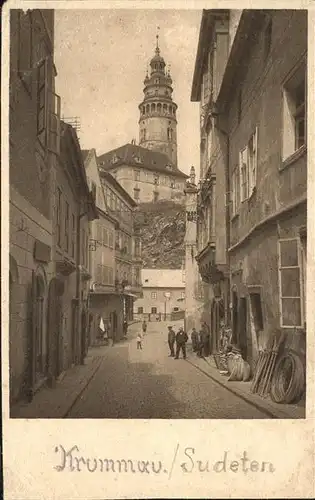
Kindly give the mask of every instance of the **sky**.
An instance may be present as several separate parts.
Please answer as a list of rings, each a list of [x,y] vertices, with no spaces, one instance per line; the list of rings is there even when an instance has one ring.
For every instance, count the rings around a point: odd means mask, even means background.
[[[98,155],[135,140],[139,141],[138,121],[139,117],[138,106],[143,97],[143,82],[149,62],[155,51],[157,28],[159,26],[159,43],[161,54],[170,66],[174,89],[173,98],[177,105],[178,167],[188,174],[192,164],[199,172],[199,103],[191,103],[190,98],[192,81],[201,19],[201,10],[169,10],[104,9],[100,10],[55,10],[55,63],[57,71],[56,91],[61,97],[61,116],[68,117],[76,116],[80,119],[81,127],[79,138],[82,149],[95,148]]]

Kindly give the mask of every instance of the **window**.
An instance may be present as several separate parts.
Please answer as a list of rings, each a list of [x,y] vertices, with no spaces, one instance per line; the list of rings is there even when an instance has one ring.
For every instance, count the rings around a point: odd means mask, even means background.
[[[242,151],[240,153],[240,178],[241,198],[241,202],[245,201],[248,197],[248,152],[247,147]]]
[[[46,133],[47,123],[47,112],[48,90],[48,83],[47,79],[48,67],[47,59],[45,59],[38,65],[37,76],[37,134],[38,138],[43,146],[46,146],[46,141],[47,137]]]
[[[157,314],[157,308],[155,307],[151,307],[151,314]]]
[[[185,292],[181,292],[181,298],[184,299],[185,297]]]
[[[143,307],[138,307],[138,314],[143,314]]]
[[[284,160],[287,158],[300,148],[306,144],[306,75],[305,64],[303,64],[285,84],[283,90],[283,150],[282,154]]]
[[[71,236],[71,257],[75,258],[75,247],[76,231],[75,216],[76,215],[72,214],[72,226],[71,231],[72,229]]]
[[[92,181],[91,185],[91,189],[92,195],[94,202],[96,202],[96,184]]]
[[[140,268],[136,267],[138,268],[135,268],[135,284],[138,286],[142,285],[141,284],[141,273]]]
[[[139,199],[140,189],[138,188],[134,188],[134,198],[137,202]]]
[[[134,180],[136,181],[140,181],[140,170],[134,170]]]
[[[249,178],[249,196],[251,196],[254,191],[256,186],[257,174],[257,129],[256,127],[255,133],[252,135],[248,144],[248,156]]]
[[[83,228],[81,235],[82,240],[81,243],[81,258],[82,264],[85,268],[86,262],[86,232]]]
[[[303,327],[302,295],[301,262],[300,264],[301,257],[300,253],[299,240],[295,237],[294,239],[279,240],[279,276],[280,298],[280,313],[281,327]]]
[[[155,185],[159,185],[159,176],[158,175],[154,175],[154,183]]]
[[[18,15],[19,15],[18,24],[19,22],[18,31],[18,62],[17,60],[19,75],[20,77],[26,85],[28,90],[31,92],[32,59],[32,23],[29,11],[25,13],[21,10]]]
[[[109,244],[109,247],[112,248],[114,247],[114,240],[113,231],[109,230],[109,236],[108,240]]]
[[[65,223],[64,227],[65,243],[65,250],[68,251],[69,251],[69,216],[70,218],[69,211],[69,204],[67,201],[65,204]]]
[[[135,238],[135,256],[138,257],[140,256],[140,240],[139,238]]]
[[[158,201],[159,197],[159,193],[156,191],[154,191],[153,194],[153,201],[156,202]]]
[[[57,245],[60,246],[61,244],[61,200],[62,194],[60,189],[58,188],[57,187],[56,200],[56,227]]]
[[[156,299],[157,297],[157,293],[155,292],[151,292],[151,297],[152,299]]]
[[[250,303],[253,317],[253,321],[255,330],[257,337],[259,337],[258,333],[263,330],[264,326],[263,319],[263,314],[261,298],[261,294],[259,293],[250,293]]]
[[[103,246],[108,246],[108,232],[106,228],[103,228]]]
[[[232,214],[235,215],[237,214],[239,210],[240,200],[240,169],[238,163],[234,168],[232,174]]]

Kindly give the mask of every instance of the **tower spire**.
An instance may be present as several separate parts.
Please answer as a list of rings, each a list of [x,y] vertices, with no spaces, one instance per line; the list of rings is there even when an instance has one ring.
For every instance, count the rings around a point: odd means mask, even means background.
[[[158,56],[160,54],[159,41],[159,32],[160,28],[161,27],[157,26],[156,42],[156,49],[155,51]]]

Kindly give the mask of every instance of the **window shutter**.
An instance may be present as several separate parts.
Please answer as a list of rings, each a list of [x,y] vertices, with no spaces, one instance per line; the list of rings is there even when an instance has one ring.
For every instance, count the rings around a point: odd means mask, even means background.
[[[255,152],[254,157],[255,167],[254,186],[256,186],[257,180],[258,159],[258,127],[256,127],[255,131],[254,140],[254,144]]]
[[[51,108],[49,118],[49,148],[54,154],[59,154],[60,150],[60,115],[61,105],[60,96],[59,96],[53,92],[49,91],[50,103]]]
[[[48,82],[47,80],[48,76],[48,66],[47,57],[38,65],[37,84],[37,134],[41,142],[45,147],[47,135],[46,133],[47,123],[47,110],[48,92],[47,94]]]

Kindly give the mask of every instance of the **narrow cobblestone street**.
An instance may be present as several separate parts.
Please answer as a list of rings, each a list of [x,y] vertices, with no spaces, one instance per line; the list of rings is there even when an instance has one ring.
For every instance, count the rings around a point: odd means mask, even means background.
[[[162,323],[150,323],[143,344],[143,350],[137,350],[136,339],[136,331],[141,325],[136,323],[130,327],[127,340],[112,347],[100,347],[100,353],[103,357],[101,364],[95,375],[66,416],[70,418],[208,418],[268,418],[265,414],[219,385],[200,372],[188,362],[182,359],[176,360],[168,357],[167,332],[167,324]],[[194,356],[188,345],[188,360]]]

